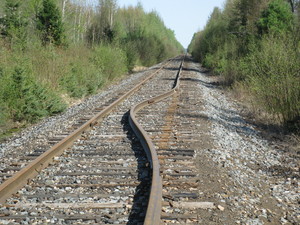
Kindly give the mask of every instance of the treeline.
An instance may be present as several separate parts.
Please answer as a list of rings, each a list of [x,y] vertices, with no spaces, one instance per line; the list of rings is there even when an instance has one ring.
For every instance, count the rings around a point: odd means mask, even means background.
[[[300,4],[298,0],[227,0],[223,9],[215,8],[208,21],[207,25],[203,30],[195,34],[191,43],[189,49],[195,59],[199,60],[204,66],[213,70],[215,74],[221,74],[224,78],[227,84],[246,92],[253,98],[255,103],[279,120],[283,124],[296,126],[300,119],[300,10]]]
[[[106,84],[116,78],[131,71],[135,66],[149,66],[180,53],[183,48],[175,38],[173,31],[169,30],[156,12],[146,13],[141,4],[125,8],[120,8],[115,0],[99,0],[98,5],[90,5],[84,0],[0,0],[0,133],[17,125],[21,126],[27,123],[36,122],[39,118],[61,112],[67,107],[67,103],[74,98],[80,98],[94,93]]]

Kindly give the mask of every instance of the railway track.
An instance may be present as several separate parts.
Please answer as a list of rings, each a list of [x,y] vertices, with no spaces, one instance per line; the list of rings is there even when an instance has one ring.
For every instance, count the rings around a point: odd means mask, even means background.
[[[277,163],[278,152],[269,152],[269,147],[252,131],[253,127],[246,123],[237,115],[235,110],[231,111],[228,103],[222,104],[216,103],[225,99],[222,92],[207,89],[218,88],[212,80],[200,74],[202,69],[187,56],[182,67],[183,56],[169,62],[160,69],[161,66],[153,66],[150,73],[160,70],[146,83],[134,91],[131,96],[119,102],[118,99],[148,76],[152,76],[147,72],[130,78],[128,82],[115,87],[88,103],[82,103],[80,109],[71,111],[68,117],[59,117],[56,123],[52,123],[51,118],[46,121],[47,129],[36,129],[40,134],[27,138],[28,142],[24,145],[21,138],[16,140],[10,151],[2,157],[2,149],[0,149],[0,184],[0,224],[162,224],[244,224],[253,223],[280,224],[286,221],[297,221],[297,198],[290,200],[298,193],[293,189],[297,184],[296,179],[271,177],[263,171],[261,165],[268,167],[270,162],[264,164],[263,160],[271,156],[272,163]],[[66,144],[66,150],[59,152],[60,156],[51,156],[50,162],[41,162],[24,181],[18,182],[11,186],[7,186],[8,181],[28,166],[32,160],[37,160],[52,146],[56,146],[71,133],[78,132],[71,144]],[[245,159],[251,159],[254,163],[259,162],[258,167],[254,167],[244,164]],[[107,116],[97,116],[98,123],[90,119],[101,112]],[[113,102],[118,103],[114,108],[106,109]],[[85,123],[87,130],[81,131],[81,125]],[[210,133],[211,124],[216,133]],[[215,148],[214,144],[221,142],[226,141]],[[213,134],[218,138],[217,142],[212,138]],[[241,128],[243,134],[237,134]],[[290,198],[289,202],[281,200]],[[174,77],[180,78],[178,83]],[[291,191],[287,198],[287,190]],[[55,124],[60,128],[55,130]],[[258,157],[257,161],[252,157]],[[234,143],[228,144],[229,140]]]
[[[103,105],[75,119],[71,127],[65,133],[48,140],[49,144],[55,144],[49,151],[45,151],[45,147],[37,148],[34,152],[21,157],[15,165],[16,169],[6,168],[1,172],[9,172],[2,174],[3,182],[0,187],[0,199],[3,204],[0,211],[0,221],[4,223],[22,223],[26,224],[55,223],[62,224],[66,223],[141,224],[154,224],[162,217],[156,213],[161,210],[161,190],[154,190],[161,185],[153,182],[156,176],[161,180],[160,171],[156,166],[157,161],[150,152],[145,153],[143,149],[150,145],[143,140],[140,142],[133,133],[128,123],[129,109],[138,102],[146,101],[142,107],[138,105],[129,113],[134,115],[136,111],[145,106],[154,104],[161,98],[148,99],[162,94],[166,97],[176,93],[175,89],[166,94],[165,92],[172,89],[176,77],[178,77],[182,58],[177,58],[166,65],[151,75],[151,80],[135,87],[125,95],[124,92],[118,93]],[[130,117],[131,124],[140,139],[139,127],[134,118]],[[48,155],[48,159],[44,161],[43,157]],[[15,193],[21,186],[25,186],[16,193]],[[114,102],[118,106],[110,106]],[[93,116],[94,112],[99,114]],[[66,135],[71,132],[71,136]]]
[[[138,76],[132,76],[135,78],[126,79],[127,82],[123,82],[119,85],[115,86],[110,90],[105,91],[103,95],[99,95],[95,98],[81,104],[73,110],[72,108],[63,116],[59,116],[54,119],[50,118],[44,122],[41,126],[37,126],[31,131],[24,134],[21,133],[19,137],[11,144],[6,145],[6,154],[0,156],[4,159],[0,161],[0,183],[2,183],[12,175],[26,166],[31,161],[53,146],[73,132],[86,122],[105,108],[113,103],[117,99],[135,86],[148,76],[161,68],[164,64],[160,64],[151,68],[147,71]]]
[[[202,124],[195,123],[195,117],[198,120],[196,112],[199,110],[199,105],[196,92],[196,86],[190,83],[196,81],[190,75],[189,71],[191,69],[187,58],[182,70],[179,91],[170,97],[153,105],[148,106],[139,112],[137,118],[141,125],[149,135],[157,153],[160,166],[160,173],[162,180],[162,208],[160,216],[160,224],[201,224],[203,222],[199,216],[201,211],[206,210],[212,210],[216,208],[213,202],[208,201],[201,196],[203,194],[200,190],[201,181],[198,173],[199,169],[196,161],[197,153],[194,149],[200,148],[202,135],[194,131]]]

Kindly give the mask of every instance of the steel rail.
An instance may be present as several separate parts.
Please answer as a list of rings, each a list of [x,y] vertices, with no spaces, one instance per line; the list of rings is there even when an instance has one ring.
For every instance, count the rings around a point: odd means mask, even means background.
[[[131,95],[136,91],[141,88],[143,84],[144,84],[165,67],[173,59],[169,60],[157,70],[149,75],[146,79],[143,80],[115,101],[98,113],[84,124],[62,140],[56,144],[51,148],[39,156],[15,174],[0,185],[0,204],[4,204],[6,200],[23,187],[28,183],[28,181],[36,176],[53,161],[54,157],[62,154],[64,150],[71,146],[80,136],[81,134],[90,129],[95,125],[100,122],[103,117],[113,110],[113,108],[119,104],[124,100]]]
[[[177,93],[179,89],[180,82],[179,81],[182,68],[185,57],[182,61],[172,90],[168,91],[163,94],[147,100],[140,103],[132,107],[130,111],[129,119],[129,123],[136,135],[139,139],[147,155],[148,160],[150,163],[152,170],[152,182],[149,201],[145,219],[144,221],[144,225],[156,225],[160,224],[161,218],[162,196],[162,179],[160,173],[160,166],[158,157],[154,145],[146,131],[143,128],[138,122],[136,118],[136,114],[145,107],[150,105],[161,101]]]

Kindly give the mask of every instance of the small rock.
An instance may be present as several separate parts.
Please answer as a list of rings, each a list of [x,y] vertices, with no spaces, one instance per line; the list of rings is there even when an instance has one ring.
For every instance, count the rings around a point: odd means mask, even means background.
[[[219,205],[217,207],[220,211],[224,211],[225,209],[223,206]]]
[[[39,215],[35,212],[31,212],[30,215],[32,216],[36,216]]]

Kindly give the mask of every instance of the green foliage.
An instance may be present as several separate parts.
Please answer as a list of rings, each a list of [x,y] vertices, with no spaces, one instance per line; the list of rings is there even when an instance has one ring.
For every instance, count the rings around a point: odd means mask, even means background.
[[[153,65],[157,62],[161,61],[166,57],[165,54],[167,54],[165,50],[165,46],[164,45],[158,37],[153,34],[146,35],[142,34],[143,35],[138,35],[130,36],[130,39],[129,44],[130,42],[133,47],[134,44],[135,48],[136,49],[128,49],[131,50],[136,51],[136,53],[128,53],[130,54],[134,54],[138,55],[138,57],[142,65],[147,66]]]
[[[5,105],[2,101],[0,104],[0,129],[2,125],[3,126],[4,126],[9,118],[8,111],[6,104]]]
[[[224,33],[226,33],[226,22],[223,17],[220,9],[216,7],[213,12],[206,26],[204,31],[200,32],[199,34],[195,36],[196,40],[195,41],[194,48],[192,49],[192,53],[194,57],[198,60],[202,61],[204,65],[209,67],[212,68],[213,64],[212,66],[211,60],[214,60],[212,54],[213,52],[217,52],[219,47],[219,46],[223,46],[221,44],[225,42],[225,38]]]
[[[110,43],[114,42],[116,38],[115,17],[115,16],[117,9],[117,5],[116,0],[99,0],[99,4],[98,11],[94,19],[93,23],[90,27],[88,33],[88,40],[91,44]]]
[[[126,52],[128,69],[131,71],[137,62],[145,66],[149,66],[175,55],[182,51],[182,47],[175,38],[174,32],[166,28],[163,22],[156,12],[145,13],[142,6],[124,8],[116,10],[114,4],[109,4],[110,0],[107,0],[100,4],[100,11],[96,21],[91,26],[88,33],[88,39],[90,43],[95,44],[103,43],[105,44],[110,43],[121,46],[124,51]]]
[[[269,4],[268,8],[263,11],[262,15],[257,24],[259,31],[260,34],[272,33],[276,33],[283,34],[291,30],[294,19],[293,15],[288,4],[288,3],[283,0],[274,0]]]
[[[37,28],[41,33],[41,39],[43,43],[44,44],[48,44],[52,43],[58,46],[65,44],[65,38],[63,25],[60,11],[56,6],[53,0],[43,0],[43,3],[41,8],[38,13],[37,18]]]
[[[71,61],[68,67],[66,74],[62,76],[59,82],[61,89],[66,90],[71,97],[78,98],[92,94],[93,94],[100,88],[108,81],[111,81],[127,72],[127,61],[126,56],[122,49],[116,47],[112,47],[107,45],[100,45],[93,50],[88,59],[79,58],[75,61]]]
[[[139,60],[139,56],[137,48],[136,43],[132,41],[129,42],[125,42],[123,46],[124,51],[126,55],[127,61],[127,67],[128,71],[133,71],[133,70],[136,64],[137,65]]]
[[[95,81],[90,80],[86,77],[83,75],[87,74],[83,71],[86,68],[82,68],[81,65],[76,64],[78,65],[72,63],[70,72],[61,78],[60,81],[61,88],[67,91],[70,96],[76,98],[80,98],[88,94],[91,94],[95,92],[101,84],[97,78],[99,77],[95,77]]]
[[[286,124],[290,121],[296,120],[300,118],[300,50],[299,39],[300,21],[296,22],[297,14],[297,1],[288,1],[292,7],[284,0],[227,0],[226,4],[223,11],[216,8],[213,12],[204,30],[196,33],[189,47],[189,52],[205,66],[212,69],[214,73],[222,75],[226,84],[232,85],[238,82],[244,87],[248,89],[255,98],[257,105],[279,118],[281,122]]]
[[[67,91],[67,92],[71,97],[78,98],[92,94],[96,93],[96,92],[104,83],[101,69],[96,67],[95,65],[90,62],[83,61],[79,60],[74,61],[76,62],[71,62],[69,66],[69,72],[63,76],[61,78],[59,82],[62,89]],[[84,65],[84,63],[88,63],[88,66]]]
[[[92,60],[96,67],[101,69],[102,72],[107,80],[112,80],[117,77],[127,72],[127,62],[126,55],[123,50],[117,47],[114,47],[105,45],[101,45],[97,47],[96,47],[93,56]]]
[[[44,85],[37,83],[33,77],[31,69],[27,62],[20,62],[16,65],[9,71],[2,75],[1,80],[1,93],[0,100],[0,104],[6,108],[6,117],[9,113],[9,117],[16,121],[22,121],[35,122],[40,118],[48,115],[52,115],[60,112],[64,110],[66,106],[62,103],[59,97],[52,91]]]
[[[261,12],[267,5],[269,0],[228,0],[226,3],[224,11],[223,10],[224,17],[228,22],[228,31],[236,36],[245,38],[250,35],[256,34],[257,32],[256,22],[260,16]]]
[[[244,60],[244,72],[248,77],[247,81],[257,100],[260,105],[265,107],[266,110],[276,115],[284,122],[292,121],[297,118],[300,114],[300,55],[295,51],[295,47],[290,38],[289,37],[281,38],[271,36],[263,38],[262,42],[253,46],[250,53]]]
[[[114,0],[100,0],[98,8],[82,4],[82,0],[0,0],[0,16],[5,15],[0,21],[0,130],[7,129],[27,123],[36,121],[40,118],[60,112],[66,108],[62,98],[70,104],[74,98],[84,97],[97,92],[104,85],[125,74],[138,65],[150,66],[167,58],[178,54],[182,51],[182,47],[175,38],[174,32],[166,28],[160,17],[154,12],[146,13],[140,3],[137,7],[119,8]]]
[[[0,18],[0,26],[1,30],[0,31],[1,35],[5,37],[10,43],[12,47],[21,49],[21,50],[25,48],[27,36],[26,27],[28,23],[21,11],[20,8],[21,4],[20,1],[14,0],[6,0],[5,2],[4,15],[6,15],[2,18]]]
[[[1,100],[0,101],[0,127],[4,125],[5,125],[5,124],[9,117],[8,112],[7,104],[5,103]],[[4,72],[3,68],[0,67],[0,96],[4,96],[5,93],[4,92],[5,83],[3,82],[4,80]]]

